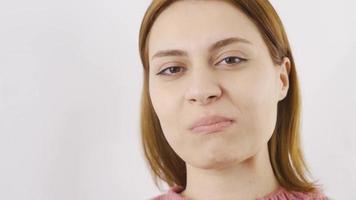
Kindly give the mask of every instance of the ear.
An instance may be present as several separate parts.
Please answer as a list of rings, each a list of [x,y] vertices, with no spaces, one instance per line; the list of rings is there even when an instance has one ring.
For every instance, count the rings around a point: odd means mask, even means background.
[[[280,88],[279,97],[279,101],[283,100],[287,95],[289,87],[289,75],[291,67],[291,63],[289,58],[284,56],[282,64],[279,67],[279,78]]]

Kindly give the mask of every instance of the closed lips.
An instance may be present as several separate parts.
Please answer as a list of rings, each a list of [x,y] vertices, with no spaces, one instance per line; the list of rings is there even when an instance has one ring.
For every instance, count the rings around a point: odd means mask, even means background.
[[[193,124],[190,128],[190,130],[192,130],[198,127],[213,125],[222,122],[233,122],[233,119],[227,117],[219,116],[210,116],[202,118],[201,118],[194,123]]]

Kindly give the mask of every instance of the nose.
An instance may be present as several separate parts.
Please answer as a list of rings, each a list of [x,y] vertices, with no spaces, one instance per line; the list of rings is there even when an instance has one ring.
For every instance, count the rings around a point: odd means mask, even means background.
[[[220,98],[222,94],[222,90],[216,77],[209,69],[203,69],[205,70],[201,70],[194,72],[196,73],[192,73],[191,79],[186,92],[185,97],[188,102],[192,104],[205,105],[209,104],[216,101]]]

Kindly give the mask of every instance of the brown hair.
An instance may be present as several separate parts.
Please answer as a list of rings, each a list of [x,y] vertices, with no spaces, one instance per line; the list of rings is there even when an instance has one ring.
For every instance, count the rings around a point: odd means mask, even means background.
[[[288,190],[307,192],[313,192],[316,188],[316,183],[308,180],[307,173],[310,174],[303,156],[300,146],[300,127],[301,103],[300,92],[295,65],[287,36],[282,23],[278,15],[268,0],[224,0],[240,9],[258,28],[268,48],[269,52],[274,64],[281,64],[284,57],[289,57],[291,64],[289,75],[289,88],[287,96],[278,103],[277,120],[274,132],[268,143],[268,147],[271,164],[275,175],[280,185]],[[155,20],[162,11],[178,0],[154,0],[151,4],[146,12],[141,25],[139,40],[140,55],[144,70],[144,78],[141,105],[141,136],[144,153],[154,179],[155,185],[159,187],[158,178],[164,181],[170,186],[179,185],[185,188],[186,184],[186,169],[185,162],[175,153],[166,140],[164,136],[157,116],[153,108],[149,94],[148,83],[149,79],[148,46],[148,41],[150,30]]]

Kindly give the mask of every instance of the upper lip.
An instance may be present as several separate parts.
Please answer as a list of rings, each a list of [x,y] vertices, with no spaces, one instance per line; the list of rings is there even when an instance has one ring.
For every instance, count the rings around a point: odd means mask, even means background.
[[[224,121],[233,121],[233,119],[227,117],[215,115],[211,115],[211,116],[204,117],[199,119],[196,121],[190,126],[190,130],[191,130],[197,127],[201,126],[205,126],[217,123]]]

